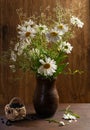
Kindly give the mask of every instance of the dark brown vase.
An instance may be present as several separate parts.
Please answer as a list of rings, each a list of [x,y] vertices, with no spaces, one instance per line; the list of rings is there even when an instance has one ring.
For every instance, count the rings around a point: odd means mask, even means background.
[[[49,117],[53,116],[57,109],[59,102],[59,98],[56,88],[56,79],[50,79],[52,80],[43,78],[40,77],[37,77],[36,89],[34,95],[34,99],[33,101],[35,110],[37,114],[41,117]]]

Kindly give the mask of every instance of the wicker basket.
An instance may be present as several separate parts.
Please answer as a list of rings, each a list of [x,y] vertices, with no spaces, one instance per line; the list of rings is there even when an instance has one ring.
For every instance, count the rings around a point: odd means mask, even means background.
[[[10,103],[5,106],[5,114],[7,119],[12,121],[21,120],[25,118],[26,114],[26,110],[25,106],[21,100],[21,99],[17,97],[13,97],[15,98],[11,99]]]

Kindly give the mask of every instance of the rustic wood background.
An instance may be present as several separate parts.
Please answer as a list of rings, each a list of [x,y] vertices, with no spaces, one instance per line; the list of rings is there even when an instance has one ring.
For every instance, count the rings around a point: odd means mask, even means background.
[[[85,25],[82,31],[78,32],[76,37],[73,39],[72,43],[74,47],[73,51],[69,58],[70,64],[70,66],[72,70],[79,69],[84,71],[85,72],[81,75],[78,74],[74,75],[62,75],[58,76],[57,83],[57,87],[60,98],[60,103],[69,102],[90,102],[90,52],[90,0],[57,0],[57,1],[61,3],[61,5],[67,8],[71,8],[71,4],[73,9],[77,8],[79,10],[76,10],[76,15],[77,15],[81,14],[80,18],[84,21]],[[19,22],[18,15],[17,17],[16,9],[21,8],[27,13],[27,17],[35,13],[35,11],[39,14],[41,5],[44,8],[49,5],[53,8],[56,4],[56,0],[5,0],[0,0],[0,54],[4,51],[8,50],[10,42],[10,40],[14,38],[16,35],[16,26]],[[20,72],[14,74],[10,71],[8,66],[6,65],[8,64],[0,64],[0,104],[4,104],[8,103],[11,98],[15,96],[19,96],[25,103],[25,104],[32,103],[32,100],[35,87],[35,79],[31,74],[27,73],[28,74],[23,74]]]

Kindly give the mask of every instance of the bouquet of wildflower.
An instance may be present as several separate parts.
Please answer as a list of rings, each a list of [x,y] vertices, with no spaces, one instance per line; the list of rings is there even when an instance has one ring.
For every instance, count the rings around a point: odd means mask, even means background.
[[[82,28],[84,24],[79,18],[72,15],[65,10],[60,7],[56,7],[56,8],[53,13],[54,15],[50,14],[52,15],[48,17],[43,13],[38,17],[37,18],[34,16],[26,19],[21,20],[21,22],[17,27],[18,36],[17,37],[17,41],[15,45],[13,50],[11,50],[10,67],[13,71],[16,71],[17,69],[21,69],[25,71],[32,71],[38,76],[42,76],[46,78],[53,78],[57,76],[58,74],[63,73],[63,71],[67,65],[68,63],[66,59],[71,52],[73,48],[73,47],[69,42],[70,40],[73,36],[74,28]]]

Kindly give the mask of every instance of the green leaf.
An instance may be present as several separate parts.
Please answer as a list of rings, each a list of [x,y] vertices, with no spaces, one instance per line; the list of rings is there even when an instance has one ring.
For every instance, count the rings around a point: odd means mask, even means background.
[[[60,73],[62,73],[64,69],[67,65],[67,63],[63,63],[65,64],[61,64],[58,68],[54,76],[56,76]]]
[[[69,114],[67,113],[72,114],[70,115],[77,117],[75,118],[80,118],[80,116],[72,111],[71,109],[70,111],[70,105],[66,108],[65,113],[65,114]]]

